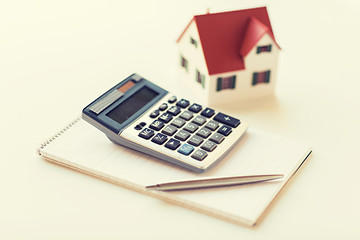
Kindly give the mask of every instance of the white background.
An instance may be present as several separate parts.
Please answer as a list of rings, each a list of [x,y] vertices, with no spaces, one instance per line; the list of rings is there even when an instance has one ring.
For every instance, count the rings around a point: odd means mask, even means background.
[[[0,2],[0,87],[1,116],[0,132],[1,146],[0,169],[0,239],[299,239],[359,239],[360,193],[359,169],[360,165],[359,143],[360,127],[360,79],[359,70],[360,36],[360,4],[358,0],[328,1],[189,1],[13,1]],[[311,144],[314,152],[309,160],[283,190],[257,226],[253,228],[242,227],[175,206],[44,161],[36,153],[37,145],[79,115],[83,107],[100,94],[134,72],[138,73],[170,90],[174,90],[178,57],[175,41],[193,15],[205,13],[207,8],[212,12],[262,6],[267,5],[276,39],[282,48],[280,59],[276,99],[253,102],[240,107],[235,104],[219,108],[249,122],[251,126],[294,138]],[[185,94],[187,89],[177,89]]]

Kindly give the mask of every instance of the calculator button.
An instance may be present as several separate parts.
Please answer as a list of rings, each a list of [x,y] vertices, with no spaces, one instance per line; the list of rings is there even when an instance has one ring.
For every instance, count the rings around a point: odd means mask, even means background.
[[[175,96],[173,96],[169,98],[168,101],[170,103],[174,103],[177,99],[177,97]]]
[[[180,128],[184,125],[186,121],[180,118],[178,118],[174,119],[171,123],[173,125],[179,128]]]
[[[197,116],[191,121],[194,123],[195,123],[200,126],[204,124],[206,122],[206,118],[202,116]]]
[[[149,139],[155,134],[153,130],[146,128],[140,132],[138,136],[139,136],[145,139]]]
[[[189,120],[193,117],[193,113],[189,111],[183,111],[185,112],[181,113],[179,117],[185,119],[185,120]]]
[[[202,106],[198,104],[195,103],[193,104],[189,107],[189,110],[195,113],[197,113],[201,111],[202,110]]]
[[[181,144],[180,141],[176,140],[171,138],[165,145],[165,147],[170,149],[173,150],[177,149]]]
[[[179,114],[181,110],[180,108],[176,106],[173,106],[166,112],[170,113],[175,116]]]
[[[166,110],[168,107],[167,103],[163,103],[159,106],[159,110],[162,111]]]
[[[223,135],[219,133],[214,133],[210,138],[211,141],[213,141],[218,144],[222,142],[224,139],[225,138],[224,135]]]
[[[206,138],[212,133],[211,130],[208,129],[203,127],[204,128],[202,128],[195,134],[200,136],[202,136],[200,137]]]
[[[183,129],[191,133],[193,133],[199,128],[198,125],[192,123],[188,123]]]
[[[232,132],[232,128],[227,126],[223,125],[217,132],[222,134],[226,136],[227,136]]]
[[[185,108],[190,104],[188,100],[182,99],[180,100],[175,104],[178,106],[182,108]]]
[[[167,139],[167,136],[160,133],[156,134],[151,140],[151,141],[160,145],[167,141],[168,137]]]
[[[189,138],[190,134],[189,132],[182,130],[180,130],[175,136],[175,138],[180,140],[184,141]]]
[[[135,126],[134,129],[137,130],[141,130],[142,128],[143,127],[139,124]]]
[[[159,110],[154,110],[154,111],[150,113],[150,117],[153,118],[157,118],[155,117],[159,116],[160,112]]]
[[[185,155],[189,155],[194,149],[194,147],[188,144],[184,143],[178,150],[178,152]]]
[[[162,121],[156,120],[152,122],[149,126],[150,128],[155,130],[158,131],[164,127],[164,123]]]
[[[194,146],[199,146],[204,140],[202,137],[195,135],[191,137],[188,141],[188,143]]]
[[[167,125],[162,131],[162,133],[166,134],[167,135],[172,136],[177,130],[177,128],[176,127],[171,125]]]
[[[207,140],[201,147],[203,149],[209,152],[212,152],[217,146],[217,144],[215,142]]]
[[[143,127],[147,124],[145,122],[141,122],[139,125]]]
[[[205,126],[207,128],[213,131],[214,131],[219,127],[219,123],[215,121],[212,120],[208,122]]]
[[[204,151],[199,149],[195,151],[191,156],[193,158],[197,160],[201,161],[206,158],[208,154]]]
[[[173,116],[171,114],[167,113],[163,113],[159,118],[159,120],[163,121],[163,122],[167,123],[172,120]]]
[[[215,113],[215,111],[213,109],[208,108],[204,109],[201,113],[201,115],[209,118],[213,116]]]
[[[222,113],[218,113],[214,118],[214,120],[224,124],[226,124],[232,127],[236,127],[240,124],[240,120],[237,119]]]

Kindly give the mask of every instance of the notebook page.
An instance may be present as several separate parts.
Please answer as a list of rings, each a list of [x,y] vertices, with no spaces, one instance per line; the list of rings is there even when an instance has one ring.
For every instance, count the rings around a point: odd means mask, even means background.
[[[141,153],[115,144],[109,141],[103,133],[84,121],[80,120],[60,137],[43,149],[42,154],[46,157],[58,160],[96,175],[114,179],[116,181],[141,189],[148,185],[164,182],[193,179],[201,177],[230,176],[261,174],[285,174],[285,180],[248,185],[198,190],[193,190],[163,193],[157,192],[163,196],[178,199],[182,202],[195,205],[199,208],[235,218],[241,218],[250,224],[254,223],[260,216],[309,152],[309,148],[297,142],[250,128],[233,150],[216,166],[204,174],[199,174],[188,171]]]

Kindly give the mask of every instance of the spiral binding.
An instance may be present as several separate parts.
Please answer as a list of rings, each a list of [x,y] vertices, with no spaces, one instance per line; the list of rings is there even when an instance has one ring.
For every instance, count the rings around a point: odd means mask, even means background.
[[[40,150],[42,150],[43,149],[53,141],[60,136],[75,124],[82,118],[80,117],[79,117],[73,121],[65,127],[48,139],[41,144],[38,149],[38,154],[41,155]]]

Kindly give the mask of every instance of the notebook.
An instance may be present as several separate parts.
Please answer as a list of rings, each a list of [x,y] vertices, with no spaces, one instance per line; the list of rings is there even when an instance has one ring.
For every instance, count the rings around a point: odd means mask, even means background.
[[[41,145],[38,149],[38,153],[47,160],[133,190],[221,219],[238,224],[252,226],[256,223],[286,183],[296,172],[312,151],[308,145],[293,140],[255,129],[250,127],[247,132],[239,142],[221,162],[207,172],[199,174],[188,171],[152,157],[113,143],[101,132],[80,118],[67,126]],[[248,175],[256,174],[285,174],[284,179],[254,184],[215,188],[166,192],[146,190],[144,186],[167,182],[212,177],[218,177]]]

